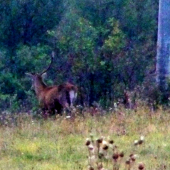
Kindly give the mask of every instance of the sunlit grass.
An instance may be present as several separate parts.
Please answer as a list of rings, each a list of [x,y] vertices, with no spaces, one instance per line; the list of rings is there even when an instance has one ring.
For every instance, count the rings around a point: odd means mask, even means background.
[[[55,120],[51,119],[47,120],[35,119],[29,116],[20,116],[18,124],[1,126],[0,129],[0,169],[5,170],[28,170],[32,169],[39,170],[76,170],[80,169],[85,170],[88,166],[88,151],[85,145],[85,139],[91,136],[95,139],[102,136],[106,138],[113,139],[119,150],[125,152],[125,157],[120,166],[120,170],[125,170],[125,161],[129,154],[133,153],[138,155],[133,169],[137,169],[138,163],[143,162],[147,170],[152,170],[170,169],[170,123],[169,125],[170,119],[169,111],[160,110],[154,113],[150,113],[149,109],[140,107],[137,111],[123,109],[123,108],[115,112],[106,113],[105,115],[100,115],[100,112],[92,117],[87,110],[84,117],[81,115],[76,116],[75,119],[67,119],[64,117],[59,117]],[[145,141],[143,145],[139,146],[134,146],[134,141],[140,138],[141,135],[145,137]],[[107,168],[112,169],[112,162],[108,162]]]

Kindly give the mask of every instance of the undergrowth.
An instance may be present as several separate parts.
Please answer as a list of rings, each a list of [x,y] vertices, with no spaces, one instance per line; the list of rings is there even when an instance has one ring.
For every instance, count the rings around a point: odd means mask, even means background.
[[[136,110],[129,110],[125,109],[111,110],[107,112],[100,110],[93,112],[93,117],[90,109],[86,109],[83,114],[75,113],[75,116],[71,118],[63,116],[57,116],[56,119],[52,119],[44,120],[40,118],[34,118],[26,113],[24,113],[17,115],[11,115],[5,118],[5,123],[1,121],[0,132],[0,169],[5,170],[28,170],[32,169],[39,170],[86,170],[90,168],[114,170],[114,169],[125,170],[130,167],[130,170],[137,170],[141,164],[146,170],[159,170],[170,169],[170,123],[169,125],[170,117],[169,110],[163,111],[162,109],[152,112],[146,107],[141,107]],[[103,154],[101,151],[105,143],[105,148]],[[102,139],[100,143],[96,143],[99,139]],[[143,140],[141,145],[139,144],[139,140]],[[87,145],[88,139],[90,143]],[[91,151],[94,151],[92,155]]]

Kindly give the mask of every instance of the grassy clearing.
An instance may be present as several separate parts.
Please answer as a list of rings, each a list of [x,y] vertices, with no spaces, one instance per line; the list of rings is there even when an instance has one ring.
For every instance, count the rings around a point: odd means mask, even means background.
[[[123,170],[127,169],[125,162],[131,153],[137,154],[137,157],[133,167],[130,169],[138,169],[137,167],[139,162],[143,162],[145,165],[145,169],[150,170],[157,170],[170,169],[170,116],[169,111],[164,111],[160,110],[152,114],[147,108],[141,108],[136,111],[127,110],[123,109],[116,112],[112,112],[108,113],[103,116],[99,115],[92,116],[86,112],[85,117],[81,116],[78,116],[74,119],[66,119],[63,117],[59,117],[55,120],[40,120],[34,119],[29,116],[20,116],[18,119],[17,126],[8,124],[8,125],[0,127],[0,170],[29,170],[33,169],[38,170],[83,170],[88,169],[88,157],[89,155],[87,146],[85,144],[86,138],[88,138],[92,135],[94,139],[104,136],[107,140],[108,137],[114,141],[118,151],[123,151],[125,155],[122,159],[119,169]],[[145,142],[140,146],[134,146],[134,141],[139,138],[142,134],[145,138]],[[106,160],[103,164],[106,169],[113,169],[113,162],[110,160]]]

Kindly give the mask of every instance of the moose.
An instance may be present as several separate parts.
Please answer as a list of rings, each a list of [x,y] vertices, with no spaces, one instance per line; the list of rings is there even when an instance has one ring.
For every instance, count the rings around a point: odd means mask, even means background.
[[[32,87],[34,90],[42,110],[43,117],[46,118],[49,116],[55,115],[56,110],[58,114],[62,115],[63,108],[70,112],[70,108],[73,107],[73,104],[77,97],[77,87],[74,85],[68,82],[64,83],[60,85],[47,86],[44,81],[44,77],[45,73],[49,70],[52,64],[54,56],[54,51],[51,56],[51,61],[47,68],[45,70],[40,73],[26,73],[26,75],[30,76],[32,80]]]

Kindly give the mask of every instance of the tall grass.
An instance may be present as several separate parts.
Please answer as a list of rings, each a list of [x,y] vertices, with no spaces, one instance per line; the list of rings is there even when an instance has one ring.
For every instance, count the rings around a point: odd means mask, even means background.
[[[33,169],[38,170],[84,170],[88,169],[89,163],[89,152],[86,145],[86,138],[90,138],[93,136],[94,141],[102,136],[106,140],[113,140],[117,150],[124,153],[119,169],[123,170],[127,169],[126,162],[130,154],[136,154],[135,163],[131,169],[138,169],[139,163],[141,161],[144,165],[146,170],[159,170],[170,169],[170,117],[169,110],[164,111],[161,109],[151,114],[149,109],[145,107],[140,107],[137,111],[122,109],[107,112],[99,111],[94,114],[92,117],[89,110],[85,111],[83,116],[78,113],[76,114],[75,118],[69,119],[62,117],[58,117],[55,119],[42,120],[44,119],[35,119],[25,113],[24,114],[17,116],[14,120],[12,114],[6,121],[6,123],[1,123],[0,132],[0,170],[29,170]],[[103,161],[103,167],[112,170],[113,168],[113,161]],[[146,138],[142,145],[135,145],[134,141],[139,139],[141,135]]]

